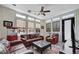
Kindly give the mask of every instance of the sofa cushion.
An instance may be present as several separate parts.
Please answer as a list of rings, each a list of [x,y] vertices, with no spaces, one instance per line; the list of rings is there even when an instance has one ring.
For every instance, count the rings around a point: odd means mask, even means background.
[[[30,40],[26,40],[27,42],[31,42],[35,39],[28,39]]]
[[[13,40],[15,41],[10,41],[10,43],[19,42],[22,40]]]
[[[11,48],[10,52],[14,52],[22,48],[26,48],[25,47],[21,42],[21,44],[13,46]]]
[[[22,48],[20,49],[15,51],[14,53],[17,54],[26,54],[33,53],[33,51],[31,50],[26,49],[28,48]]]
[[[37,38],[26,40],[26,42],[31,42],[39,40],[41,40],[41,37]]]
[[[8,35],[7,38],[8,41],[13,41],[18,39],[18,36],[16,35]]]
[[[38,37],[33,39],[38,40],[42,38],[40,37]]]

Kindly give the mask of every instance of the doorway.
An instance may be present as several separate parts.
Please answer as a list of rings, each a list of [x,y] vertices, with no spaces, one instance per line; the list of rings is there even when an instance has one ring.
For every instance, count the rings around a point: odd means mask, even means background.
[[[75,37],[74,30],[75,26],[74,17],[71,18],[63,19],[62,22],[62,41],[64,44],[64,48],[67,53],[71,54],[71,53],[75,54],[76,52],[75,46],[76,48],[75,41]],[[70,48],[71,47],[73,48]]]

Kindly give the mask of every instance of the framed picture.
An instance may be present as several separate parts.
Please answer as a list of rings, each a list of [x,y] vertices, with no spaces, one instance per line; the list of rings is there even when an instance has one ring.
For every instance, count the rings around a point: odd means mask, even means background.
[[[41,29],[44,29],[44,26],[41,26]]]
[[[11,21],[3,21],[3,26],[6,27],[12,27],[13,26],[13,22]]]

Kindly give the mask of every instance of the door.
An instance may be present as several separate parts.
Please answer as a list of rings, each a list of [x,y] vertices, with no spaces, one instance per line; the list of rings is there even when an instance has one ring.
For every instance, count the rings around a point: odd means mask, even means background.
[[[73,18],[63,19],[62,22],[62,42],[64,42],[64,51],[69,54],[73,54],[71,53],[75,54],[76,53],[75,50],[75,41],[74,28],[75,23],[74,20],[74,16]],[[71,47],[72,47],[72,48],[71,49]]]

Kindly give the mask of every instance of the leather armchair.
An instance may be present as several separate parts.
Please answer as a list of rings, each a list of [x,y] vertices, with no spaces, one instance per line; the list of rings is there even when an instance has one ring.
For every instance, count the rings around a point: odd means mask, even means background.
[[[48,36],[46,37],[46,41],[51,42],[51,44],[57,44],[58,42],[59,35],[57,34],[53,34],[52,37]]]

